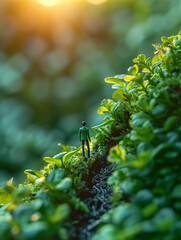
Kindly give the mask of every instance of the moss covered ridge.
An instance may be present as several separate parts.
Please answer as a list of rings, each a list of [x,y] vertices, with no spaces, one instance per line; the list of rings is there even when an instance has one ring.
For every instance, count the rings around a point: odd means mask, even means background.
[[[113,100],[104,98],[98,111],[99,114],[106,114],[101,124],[92,128],[95,136],[92,140],[92,156],[85,162],[80,148],[61,145],[61,153],[53,157],[48,157],[44,159],[48,164],[40,171],[26,170],[27,178],[26,182],[16,187],[12,179],[4,186],[0,188],[0,240],[27,240],[42,239],[46,240],[64,239],[78,239],[109,240],[146,239],[167,240],[180,239],[181,235],[181,206],[180,202],[181,194],[181,177],[180,170],[181,164],[180,160],[181,154],[181,129],[180,125],[181,113],[181,31],[176,36],[162,37],[162,44],[155,44],[155,57],[146,59],[145,55],[141,54],[133,60],[134,65],[128,69],[129,74],[123,74],[112,77],[106,78],[105,82],[110,83],[115,90],[112,96]]]

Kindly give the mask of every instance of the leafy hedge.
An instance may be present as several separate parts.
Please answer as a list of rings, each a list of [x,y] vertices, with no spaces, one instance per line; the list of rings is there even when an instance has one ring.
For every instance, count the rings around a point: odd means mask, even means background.
[[[101,124],[92,128],[95,134],[91,146],[93,151],[105,156],[111,146],[108,161],[114,163],[114,170],[108,181],[113,186],[112,209],[102,217],[102,222],[97,233],[92,240],[125,240],[129,239],[138,240],[146,239],[163,240],[179,239],[181,235],[181,221],[180,217],[181,211],[181,176],[180,172],[181,138],[180,116],[181,112],[181,31],[177,36],[162,37],[162,44],[154,45],[157,54],[152,58],[146,59],[144,55],[140,55],[133,60],[134,65],[128,69],[129,75],[119,75],[105,79],[105,82],[113,84],[115,91],[112,96],[115,101],[108,99],[102,101],[102,106],[98,109],[98,114],[107,114]],[[26,182],[16,187],[12,179],[0,188],[0,240],[34,240],[69,239],[68,231],[75,222],[70,219],[78,213],[90,211],[86,206],[76,195],[82,187],[81,179],[89,175],[89,170],[96,158],[89,158],[86,163],[79,148],[62,145],[61,153],[52,157],[43,158],[48,164],[40,171],[26,170],[27,178]]]
[[[181,176],[180,172],[181,164],[181,129],[180,125],[181,113],[181,32],[176,36],[166,37],[162,37],[162,44],[154,45],[157,54],[152,58],[146,59],[144,55],[140,55],[133,60],[134,65],[128,69],[129,75],[119,75],[112,78],[105,79],[106,82],[114,84],[112,88],[117,90],[113,93],[113,98],[121,102],[119,106],[119,115],[125,105],[131,109],[129,123],[131,130],[127,135],[123,135],[121,141],[116,146],[112,148],[108,157],[108,161],[115,163],[115,170],[109,180],[109,184],[114,185],[114,195],[112,199],[113,208],[102,218],[103,226],[99,229],[98,233],[92,240],[104,239],[105,240],[125,240],[130,239],[139,240],[143,239],[166,240],[180,239],[181,235]],[[120,117],[120,124],[125,124]]]
[[[40,239],[44,240],[57,239],[69,239],[68,233],[66,229],[70,227],[73,223],[71,220],[71,214],[76,214],[77,211],[82,212],[90,212],[87,207],[80,199],[76,197],[76,191],[81,189],[81,177],[88,174],[90,167],[95,159],[89,158],[86,163],[80,152],[80,148],[76,149],[72,147],[61,145],[62,149],[61,153],[51,158],[49,157],[43,158],[49,164],[40,171],[36,171],[29,169],[26,170],[27,178],[26,182],[16,187],[12,179],[7,182],[6,186],[0,188],[0,201],[1,205],[0,212],[0,239],[5,240],[9,239],[22,240],[27,240]]]

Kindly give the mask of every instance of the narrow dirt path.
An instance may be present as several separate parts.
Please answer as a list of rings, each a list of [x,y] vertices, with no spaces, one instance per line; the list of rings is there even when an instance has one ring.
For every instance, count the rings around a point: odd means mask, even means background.
[[[88,177],[82,181],[84,187],[77,196],[87,205],[90,210],[90,213],[81,213],[76,216],[76,219],[80,222],[71,229],[70,238],[72,240],[89,240],[96,232],[96,228],[100,222],[101,216],[109,210],[111,206],[110,203],[110,199],[112,195],[112,187],[107,184],[107,179],[111,174],[113,165],[107,161],[106,157],[96,156],[96,161],[90,170],[90,173]]]

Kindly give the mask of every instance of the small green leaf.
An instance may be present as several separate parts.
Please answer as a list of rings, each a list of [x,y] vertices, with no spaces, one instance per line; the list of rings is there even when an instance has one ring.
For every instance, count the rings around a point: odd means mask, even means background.
[[[157,55],[155,55],[152,59],[152,63],[151,61],[152,65],[152,66],[161,60],[160,59],[159,54],[158,53]]]
[[[69,152],[64,155],[62,159],[63,161],[64,162],[65,162],[75,154],[79,152],[81,148],[81,147],[77,148],[76,150]]]
[[[68,178],[64,178],[57,186],[56,184],[56,189],[58,190],[62,190],[61,191],[70,189],[72,186],[72,179],[67,177]]]
[[[144,112],[140,112],[136,114],[135,114],[132,119],[133,121],[133,125],[137,127],[143,127],[143,125],[145,122],[150,120],[150,116]]]
[[[56,159],[52,157],[44,157],[43,160],[48,163],[53,164],[61,164],[61,163],[60,159]]]
[[[143,74],[138,74],[137,76],[132,79],[134,81],[141,85],[143,85],[143,80],[144,82],[143,77],[146,75],[142,73]]]
[[[172,145],[169,143],[162,143],[160,144],[152,151],[151,156],[152,158],[156,157],[156,156],[164,151],[165,153],[165,150],[170,148]]]
[[[121,145],[117,145],[113,148],[111,148],[110,153],[110,155],[108,157],[108,161],[112,162],[125,163],[126,161],[126,153],[125,149],[120,146]]]
[[[21,234],[21,239],[25,240],[40,239],[40,238],[42,239],[47,238],[47,237],[49,234],[49,228],[48,223],[41,221],[43,222],[37,221],[36,222],[32,222],[26,223],[23,225],[23,230]]]
[[[175,43],[174,41],[175,45],[176,46],[180,46],[181,48],[181,39],[175,39]]]
[[[177,117],[176,116],[173,116],[169,117],[166,121],[164,125],[164,131],[168,131],[172,129],[174,125],[175,121],[176,123]]]
[[[177,184],[179,185],[176,185],[173,189],[171,193],[171,197],[174,198],[181,199],[181,184]]]
[[[146,68],[145,68],[141,71],[144,73],[149,73],[151,71],[149,70]]]
[[[101,115],[105,114],[109,114],[110,113],[106,107],[103,106],[99,108],[97,112],[97,113]]]
[[[120,101],[124,101],[122,102],[127,101],[127,98],[123,95],[126,93],[122,90],[118,90],[113,93],[112,98],[117,100]]]
[[[134,63],[145,63],[146,58],[144,54],[140,54],[139,56],[138,54],[138,57],[134,59],[133,60]]]
[[[56,224],[60,222],[64,221],[69,217],[70,213],[70,208],[68,204],[63,204],[61,205],[57,208],[56,209],[54,213],[55,214],[53,214],[49,216],[48,217],[49,221],[53,224]]]
[[[44,177],[44,174],[38,171],[30,170],[32,169],[28,169],[23,172],[26,174],[30,174],[35,176],[39,178],[42,177]]]
[[[129,91],[131,87],[134,83],[133,81],[132,81],[128,83],[127,86],[127,91]]]
[[[162,64],[162,61],[157,61],[159,62],[154,63],[152,67],[152,69],[154,69]]]
[[[122,79],[117,78],[113,77],[108,77],[110,78],[106,78],[105,81],[105,82],[110,83],[114,83],[120,85],[124,88],[125,88],[125,85]]]
[[[137,75],[139,69],[137,65],[136,64],[132,67],[129,67],[128,70],[129,73],[135,76]]]
[[[153,203],[150,204],[143,209],[143,214],[145,218],[151,217],[157,210],[158,208],[157,204]]]
[[[107,112],[108,110],[110,114],[115,104],[115,102],[113,100],[109,99],[104,99],[101,103],[101,105],[105,106],[107,108]]]
[[[135,76],[130,75],[126,75],[124,78],[125,81],[131,81]]]
[[[153,219],[153,221],[156,226],[158,230],[164,231],[168,231],[171,225],[174,221],[176,218],[175,212],[170,208],[164,208],[162,209],[157,213]]]
[[[58,159],[62,159],[63,157],[66,153],[67,152],[62,152],[58,154],[53,157],[53,158]]]
[[[153,108],[152,113],[154,116],[159,116],[164,113],[165,113],[166,109],[166,106],[163,104],[159,104],[157,105]]]
[[[153,199],[153,194],[150,190],[146,189],[141,189],[143,190],[138,191],[134,199],[134,202],[139,205],[141,206],[145,206],[151,203]]]
[[[93,127],[90,129],[98,128],[111,125],[114,121],[115,120],[111,118],[109,119],[105,122],[104,122],[101,124]]]
[[[55,184],[59,183],[62,179],[64,175],[64,170],[61,168],[57,169],[55,169],[51,171],[47,178],[47,182]]]

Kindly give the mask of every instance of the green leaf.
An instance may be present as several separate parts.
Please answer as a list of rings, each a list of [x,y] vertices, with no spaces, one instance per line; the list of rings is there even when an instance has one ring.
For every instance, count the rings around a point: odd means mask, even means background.
[[[130,75],[126,75],[124,78],[125,81],[131,81],[135,76]]]
[[[81,149],[81,147],[77,148],[76,150],[69,152],[64,155],[62,159],[63,159],[63,162],[65,162],[75,154],[79,152]]]
[[[175,39],[174,44],[175,42],[175,46],[180,46],[181,48],[181,39]]]
[[[171,225],[174,221],[176,218],[175,212],[170,208],[164,208],[162,209],[157,213],[153,219],[153,221],[156,226],[158,230],[164,231],[168,231]]]
[[[153,108],[152,113],[154,116],[159,116],[164,113],[165,113],[166,109],[166,106],[163,104],[158,104]]]
[[[128,70],[129,73],[135,76],[137,75],[139,69],[137,65],[136,64],[132,67],[129,67]]]
[[[49,216],[48,217],[49,221],[53,224],[57,224],[57,223],[65,221],[69,216],[70,214],[70,208],[68,204],[63,204],[57,207],[54,213],[55,214],[53,214]]]
[[[138,54],[138,57],[134,59],[133,60],[134,63],[145,63],[146,58],[144,54],[140,54],[139,56]]]
[[[60,159],[56,159],[52,157],[44,157],[43,160],[48,163],[53,164],[60,164],[61,166],[61,162]]]
[[[63,190],[67,190],[71,188],[72,186],[72,179],[67,177],[63,179],[55,188],[55,189],[63,191]]]
[[[149,69],[145,68],[141,71],[144,73],[149,73],[151,71]]]
[[[173,189],[171,193],[171,196],[172,198],[181,199],[181,184],[177,184],[179,185],[176,185]]]
[[[44,222],[37,221],[35,222],[25,223],[23,226],[22,232],[21,232],[19,240],[25,240],[40,239],[46,238],[51,235],[49,235],[49,228],[48,223]]]
[[[141,153],[138,155],[136,160],[132,161],[130,166],[133,166],[135,168],[141,168],[145,167],[145,166],[149,160],[150,159],[150,155],[152,151],[152,149],[148,150],[145,150],[147,151]]]
[[[124,101],[122,102],[127,101],[127,98],[123,95],[126,93],[122,90],[118,90],[114,92],[112,96],[112,98],[117,100],[118,101]]]
[[[111,113],[113,106],[114,108],[115,102],[113,100],[109,99],[104,99],[101,103],[101,105],[105,106],[110,113]]]
[[[125,85],[122,79],[117,78],[113,77],[108,77],[110,78],[106,78],[105,81],[105,82],[109,83],[113,83],[117,84],[121,86],[125,89]]]
[[[143,214],[145,218],[149,218],[150,217],[156,212],[158,208],[157,204],[153,203],[150,204],[143,209]]]
[[[97,113],[101,115],[105,114],[109,114],[111,112],[109,111],[108,110],[106,107],[103,106],[99,108],[97,112]]]
[[[98,134],[102,132],[98,129],[95,129],[99,126],[95,126],[90,129],[94,132],[92,133]]]
[[[110,118],[112,119],[109,119],[101,124],[93,127],[91,128],[93,131],[94,128],[98,128],[111,125],[114,121],[114,119]]]
[[[155,55],[152,59],[152,63],[151,61],[152,65],[152,66],[161,60],[160,59],[160,58],[158,53],[157,55]],[[152,68],[153,68],[154,67],[152,67]]]
[[[164,127],[164,131],[168,131],[172,129],[174,125],[177,120],[177,116],[170,116],[165,122]]]
[[[148,111],[149,111],[149,106],[145,99],[140,99],[137,103],[139,107],[141,107],[143,110]]]
[[[157,61],[159,62],[156,62],[153,64],[152,69],[154,69],[162,64],[162,61]]]
[[[151,203],[153,199],[153,194],[150,190],[146,189],[143,189],[139,191],[136,195],[134,201],[135,203],[141,206],[145,206]]]
[[[143,79],[145,75],[142,73],[140,74],[139,74],[131,80],[134,81],[141,85],[143,85],[143,83],[144,79]]]
[[[152,158],[156,157],[156,156],[164,151],[165,153],[165,150],[170,148],[172,145],[173,144],[167,143],[162,143],[160,144],[152,151],[151,156]]]
[[[62,152],[58,154],[53,157],[53,158],[58,159],[62,159],[63,157],[66,153],[67,152]]]
[[[118,78],[124,80],[125,74],[118,74],[120,75],[116,75],[113,77]]]
[[[56,184],[60,182],[63,178],[65,173],[63,172],[65,171],[61,168],[57,169],[55,169],[51,171],[46,180],[50,183]]]
[[[126,89],[119,85],[115,84],[113,86],[112,84],[112,89],[118,89],[125,90],[123,89],[127,90]]]
[[[26,174],[28,174],[33,175],[39,178],[42,177],[44,177],[44,174],[42,172],[36,171],[29,169],[28,169],[23,172]]]
[[[116,208],[113,214],[112,218],[113,224],[118,225],[122,223],[122,224],[124,227],[125,228],[129,227],[130,225],[133,226],[140,220],[141,220],[141,213],[138,208],[137,208],[133,205],[125,204]]]
[[[108,157],[108,161],[112,162],[125,163],[126,161],[126,151],[119,145],[117,145],[113,148],[111,148],[110,153]]]
[[[143,125],[145,122],[150,120],[150,116],[147,114],[143,112],[140,112],[136,114],[132,117],[133,123],[133,125],[137,127],[143,127]]]
[[[131,87],[134,83],[133,81],[132,81],[128,83],[127,86],[127,91],[129,91]]]

